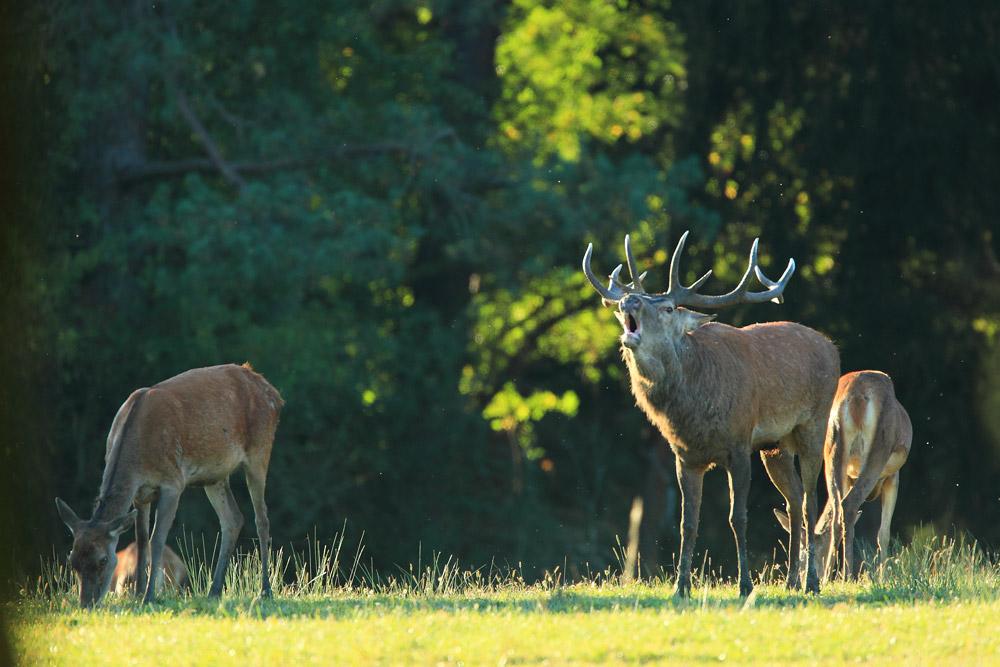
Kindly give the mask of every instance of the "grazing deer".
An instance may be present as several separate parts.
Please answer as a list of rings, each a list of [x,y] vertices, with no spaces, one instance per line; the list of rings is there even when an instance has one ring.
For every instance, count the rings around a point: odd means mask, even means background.
[[[684,307],[720,308],[743,303],[778,302],[796,266],[792,259],[778,282],[771,282],[758,267],[758,239],[753,242],[748,267],[735,290],[715,297],[697,292],[713,272],[709,271],[687,288],[681,284],[679,262],[687,236],[685,231],[672,256],[668,291],[659,295],[646,293],[630,247],[629,235],[625,237],[625,254],[632,282],[626,285],[619,277],[621,264],[611,274],[607,288],[597,279],[591,268],[592,244],[587,247],[582,268],[606,306],[617,306],[616,315],[624,329],[620,339],[636,402],[673,448],[682,503],[680,560],[675,595],[689,596],[691,567],[698,526],[704,472],[717,465],[727,469],[730,487],[730,520],[738,552],[740,595],[747,596],[752,590],[747,553],[746,528],[752,452],[759,449],[769,476],[786,499],[786,507],[796,526],[802,523],[803,509],[810,529],[806,537],[807,563],[806,590],[819,593],[814,543],[810,538],[816,515],[816,483],[823,460],[822,450],[827,421],[839,374],[839,355],[833,344],[818,332],[794,322],[777,322],[737,328],[710,322],[714,317]],[[790,533],[787,587],[799,588],[800,531]],[[753,273],[767,289],[759,292],[747,291]],[[795,472],[794,457],[799,456],[801,477]]]
[[[138,569],[138,547],[136,542],[132,542],[124,549],[117,552],[117,561],[109,589],[120,595],[130,589],[135,590],[136,576]],[[190,589],[190,580],[188,570],[182,559],[168,546],[165,546],[163,556],[163,570],[165,582],[181,592]]]
[[[881,498],[882,503],[877,553],[881,559],[887,551],[890,543],[890,526],[898,493],[899,471],[907,459],[911,447],[912,427],[908,414],[896,398],[892,379],[883,372],[869,370],[849,373],[840,378],[829,421],[825,451],[828,498],[823,514],[817,523],[815,537],[821,556],[821,570],[827,578],[837,560],[838,550],[842,543],[844,574],[854,574],[853,553],[854,528],[863,502]],[[783,527],[788,531],[790,523],[787,515],[775,509],[775,514]]]
[[[283,401],[278,391],[248,365],[224,365],[190,370],[150,387],[134,391],[117,412],[107,439],[106,463],[99,495],[90,520],[80,519],[60,498],[55,500],[60,515],[74,537],[71,564],[80,582],[80,603],[87,608],[98,603],[109,588],[117,558],[115,551],[118,536],[134,521],[137,546],[137,595],[144,591],[143,602],[151,602],[162,577],[164,549],[182,491],[189,486],[202,486],[220,520],[222,536],[219,557],[209,595],[220,596],[227,566],[244,521],[228,483],[231,473],[242,465],[253,505],[263,571],[262,596],[271,596],[268,574],[269,522],[264,498],[266,478],[275,431]],[[155,526],[150,539],[150,509],[156,501]]]

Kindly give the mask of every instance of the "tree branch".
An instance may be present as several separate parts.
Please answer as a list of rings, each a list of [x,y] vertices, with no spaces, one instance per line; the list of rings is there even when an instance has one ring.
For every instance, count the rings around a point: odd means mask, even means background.
[[[176,82],[172,74],[167,74],[166,79],[168,86],[173,94],[179,111],[191,129],[196,135],[204,147],[211,165],[221,173],[226,179],[240,190],[246,188],[246,182],[232,166],[225,161],[217,145],[191,106],[187,96]]]
[[[346,145],[310,155],[256,160],[245,160],[229,162],[207,158],[190,158],[171,161],[150,162],[121,169],[117,175],[119,183],[126,185],[159,178],[180,177],[189,173],[201,173],[221,171],[220,163],[240,181],[246,184],[241,175],[259,174],[307,168],[324,162],[351,158],[356,156],[395,153],[414,156],[425,156],[423,148],[396,142],[384,142],[364,145]],[[428,143],[432,144],[455,133],[450,129],[444,129],[432,137]]]

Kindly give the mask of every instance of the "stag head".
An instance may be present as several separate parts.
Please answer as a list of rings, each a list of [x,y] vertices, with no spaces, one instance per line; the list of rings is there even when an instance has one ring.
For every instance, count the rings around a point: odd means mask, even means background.
[[[137,513],[134,509],[125,515],[114,520],[104,521],[93,519],[83,520],[63,501],[57,497],[56,503],[59,514],[73,536],[73,545],[70,557],[70,564],[78,579],[80,586],[80,605],[86,608],[95,606],[108,591],[117,562],[116,549],[119,535],[134,523]]]
[[[749,264],[738,285],[731,292],[721,295],[703,295],[697,291],[712,274],[711,269],[689,286],[684,286],[681,281],[679,261],[688,235],[686,231],[681,237],[671,258],[668,291],[651,295],[642,287],[646,272],[640,273],[631,251],[629,235],[625,235],[625,254],[631,282],[627,283],[619,276],[623,267],[620,263],[611,273],[607,288],[595,276],[591,267],[593,244],[589,244],[583,259],[583,270],[606,306],[616,307],[615,313],[624,330],[620,340],[623,346],[636,352],[641,346],[656,345],[674,339],[714,319],[714,315],[709,315],[687,308],[687,306],[717,309],[742,303],[781,302],[783,292],[795,269],[795,262],[791,258],[779,281],[772,281],[764,275],[758,265],[758,239],[754,240],[750,253]],[[757,292],[748,291],[752,274],[768,289]]]

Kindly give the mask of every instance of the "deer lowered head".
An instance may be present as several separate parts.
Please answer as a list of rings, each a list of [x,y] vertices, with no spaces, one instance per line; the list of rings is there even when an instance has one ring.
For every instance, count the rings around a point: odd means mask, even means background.
[[[117,562],[116,549],[119,535],[134,524],[138,512],[134,509],[122,516],[111,520],[103,520],[95,518],[83,521],[62,499],[56,498],[56,504],[59,515],[70,531],[73,537],[73,544],[70,556],[70,564],[78,579],[80,586],[80,605],[86,608],[92,607],[105,596],[110,586]]]

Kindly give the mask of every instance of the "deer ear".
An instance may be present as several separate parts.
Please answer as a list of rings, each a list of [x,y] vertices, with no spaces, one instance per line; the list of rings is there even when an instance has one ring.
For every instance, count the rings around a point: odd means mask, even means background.
[[[116,538],[127,529],[134,524],[137,514],[137,510],[133,509],[128,513],[117,519],[113,520],[108,523],[108,533],[112,538]]]
[[[787,513],[776,508],[773,511],[775,516],[779,523],[784,529],[786,532],[790,532],[790,522]]]
[[[58,496],[55,500],[58,513],[60,517],[72,534],[75,534],[77,528],[82,521],[70,507],[63,501]]]
[[[689,332],[694,330],[712,321],[716,318],[716,314],[707,314],[681,307],[682,308],[678,308],[678,313],[682,313],[685,317],[684,324],[684,329]]]

